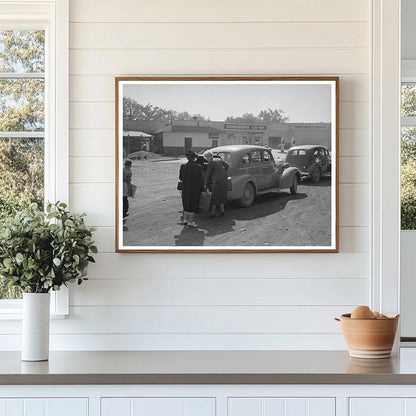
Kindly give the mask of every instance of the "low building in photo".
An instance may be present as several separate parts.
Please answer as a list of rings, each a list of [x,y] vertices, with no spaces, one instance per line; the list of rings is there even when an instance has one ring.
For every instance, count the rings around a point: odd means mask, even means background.
[[[153,136],[152,143],[150,150],[159,153],[169,155],[182,155],[191,149],[197,152],[202,152],[213,147],[236,144],[252,144],[269,146],[274,149],[287,149],[294,145],[310,145],[317,144],[327,146],[331,151],[331,123],[247,123],[220,121],[199,120],[173,120],[169,122],[161,122],[142,120],[124,120],[124,129],[144,132]]]

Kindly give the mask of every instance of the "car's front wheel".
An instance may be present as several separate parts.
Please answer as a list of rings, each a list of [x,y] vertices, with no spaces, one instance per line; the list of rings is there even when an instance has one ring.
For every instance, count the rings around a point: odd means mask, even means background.
[[[250,182],[245,185],[242,196],[239,201],[240,206],[245,207],[250,207],[254,201],[255,196],[255,192],[254,185]]]
[[[321,171],[319,167],[316,167],[313,172],[312,175],[312,181],[315,183],[319,182],[319,181],[321,177]]]
[[[297,175],[294,175],[292,185],[290,188],[290,193],[293,195],[297,194],[298,180]]]

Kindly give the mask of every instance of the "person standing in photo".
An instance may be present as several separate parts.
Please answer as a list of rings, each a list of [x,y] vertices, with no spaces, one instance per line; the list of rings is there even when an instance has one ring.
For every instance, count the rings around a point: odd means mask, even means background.
[[[193,151],[189,150],[186,155],[188,162],[180,166],[179,179],[182,183],[182,194],[183,216],[184,225],[190,227],[195,227],[194,219],[194,215],[199,209],[200,197],[204,187],[202,169],[200,165],[196,163],[197,154]]]
[[[285,140],[283,137],[281,138],[280,149],[281,153],[284,153],[285,149]]]
[[[229,165],[218,156],[214,156],[210,150],[204,153],[204,158],[208,161],[206,178],[205,182],[205,186],[208,187],[209,183],[212,182],[212,192],[210,212],[208,218],[214,218],[216,213],[216,208],[218,204],[220,208],[220,216],[225,216],[225,211],[224,204],[226,203],[228,190],[228,177],[227,172]]]
[[[124,164],[123,173],[123,219],[125,219],[129,214],[129,205],[128,198],[131,194],[130,188],[131,186],[132,170],[131,172],[132,162],[131,160],[126,160]]]

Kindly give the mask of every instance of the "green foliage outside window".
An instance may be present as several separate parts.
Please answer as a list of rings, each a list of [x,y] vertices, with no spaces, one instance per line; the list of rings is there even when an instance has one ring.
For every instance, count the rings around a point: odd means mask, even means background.
[[[16,212],[34,202],[43,207],[44,191],[44,137],[14,137],[12,133],[8,138],[6,132],[44,132],[44,80],[42,75],[38,77],[29,74],[45,73],[45,34],[44,30],[36,31],[0,31],[0,73],[9,74],[4,78],[0,78],[0,130],[3,134],[0,138],[0,226]],[[8,287],[4,280],[0,278],[0,298],[18,298],[22,295],[18,289]]]
[[[402,166],[401,179],[402,183],[401,196],[401,228],[404,230],[412,230],[416,229],[416,179],[415,175],[416,169],[416,160],[411,160],[411,161]]]
[[[401,230],[412,230],[416,229],[416,128],[403,127],[401,138]],[[410,84],[406,84],[402,86],[402,98],[401,109],[402,117],[416,117],[416,85]]]

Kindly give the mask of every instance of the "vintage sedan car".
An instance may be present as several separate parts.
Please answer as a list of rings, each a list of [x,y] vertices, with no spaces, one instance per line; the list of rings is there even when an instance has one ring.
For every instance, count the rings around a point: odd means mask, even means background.
[[[327,175],[331,173],[331,158],[327,147],[320,145],[301,145],[297,146],[294,146],[289,149],[284,162],[287,163],[291,166],[297,167],[301,172],[302,178],[311,178],[313,182],[317,183],[323,175]]]
[[[300,171],[296,168],[282,163],[276,164],[270,148],[254,145],[229,145],[209,149],[213,154],[220,156],[223,160],[229,164],[228,174],[231,178],[232,190],[228,192],[228,200],[237,200],[242,207],[247,207],[251,206],[256,196],[267,193],[278,192],[283,189],[288,188],[291,194],[296,194],[298,183],[301,179]]]

